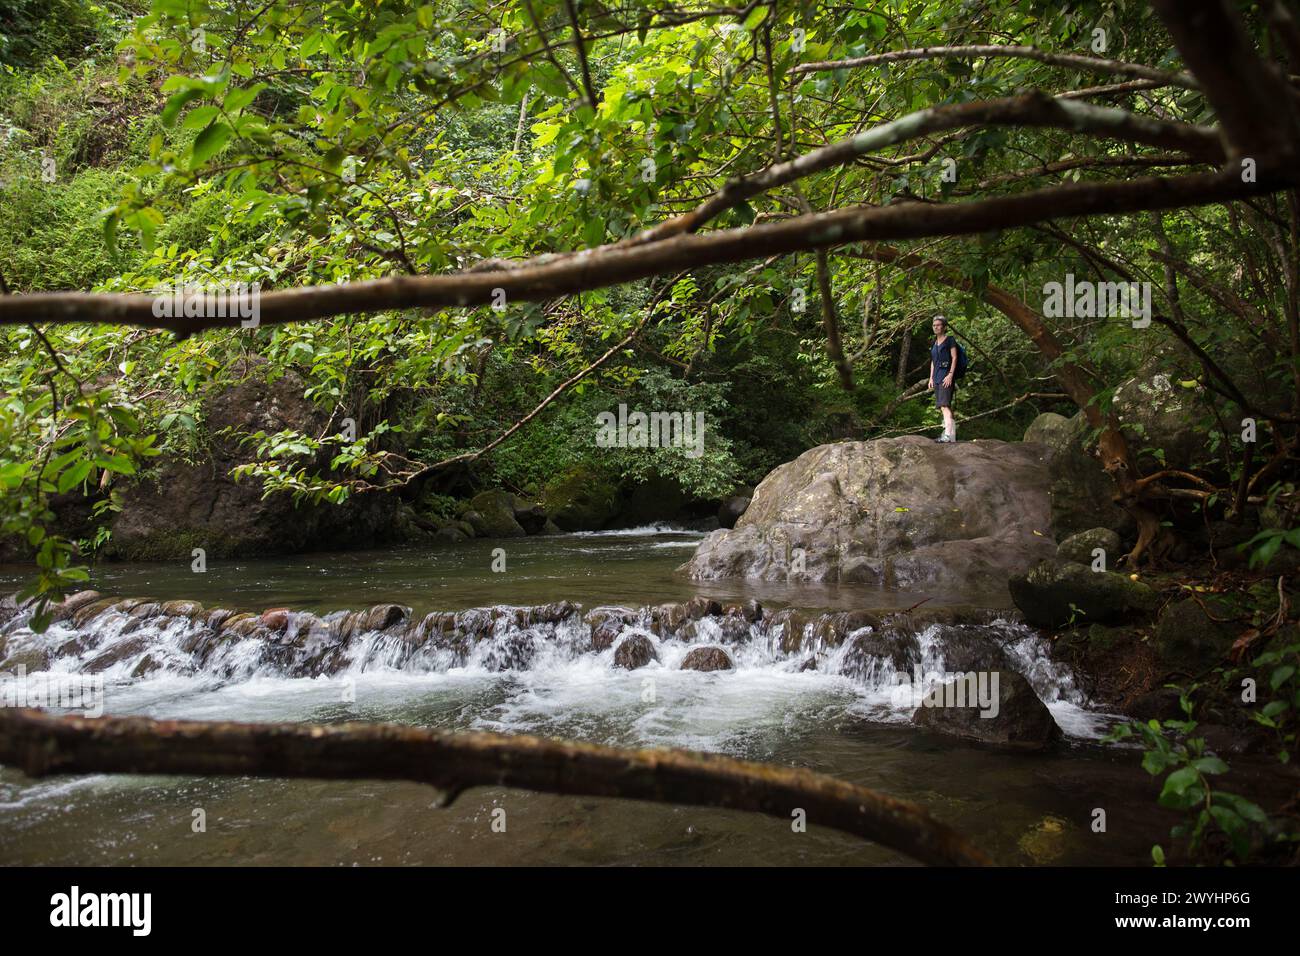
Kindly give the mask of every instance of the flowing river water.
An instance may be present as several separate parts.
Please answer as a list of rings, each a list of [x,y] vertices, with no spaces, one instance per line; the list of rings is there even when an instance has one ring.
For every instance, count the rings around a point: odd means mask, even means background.
[[[807,767],[919,803],[1004,864],[1142,864],[1171,824],[1135,754],[1098,743],[1112,719],[1094,709],[1033,631],[988,611],[980,624],[922,626],[909,636],[925,670],[942,670],[955,640],[993,640],[1033,686],[1065,733],[1062,745],[1047,754],[1004,753],[920,732],[908,724],[912,707],[898,702],[892,666],[852,659],[853,610],[942,606],[945,595],[688,581],[675,573],[702,535],[653,525],[641,529],[395,550],[306,555],[272,560],[212,561],[204,574],[185,564],[104,565],[90,584],[104,595],[148,601],[114,607],[80,628],[73,616],[34,636],[17,617],[0,630],[9,650],[34,652],[50,672],[102,674],[105,712],[167,718],[291,721],[386,720],[434,728],[529,733],[623,746],[674,746]],[[31,864],[791,864],[848,865],[908,863],[900,854],[838,833],[746,813],[486,788],[471,789],[445,809],[427,786],[401,783],[94,775],[30,781],[13,768],[0,767],[0,862]],[[246,629],[217,642],[199,619],[156,613],[166,601],[192,601],[234,612],[289,608],[288,640]],[[762,602],[761,620],[722,617],[661,627],[650,607],[699,597],[734,605]],[[634,633],[651,636],[659,660],[633,672],[612,666],[618,638]],[[725,644],[735,669],[706,673],[677,669],[692,645]],[[585,612],[608,604],[634,611],[613,619],[614,642],[595,650]],[[947,595],[947,601],[1001,608],[1006,595]],[[388,602],[412,608],[404,617],[346,614]],[[0,594],[17,590],[25,573],[0,568]],[[1094,832],[1095,810],[1106,810],[1105,832]],[[804,618],[782,617],[782,609],[806,609]],[[207,829],[195,833],[196,810],[202,810]]]

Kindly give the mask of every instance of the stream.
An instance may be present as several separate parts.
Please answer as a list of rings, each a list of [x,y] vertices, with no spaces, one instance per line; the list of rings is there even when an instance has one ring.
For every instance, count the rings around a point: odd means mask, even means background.
[[[50,673],[102,675],[104,712],[166,718],[296,721],[384,720],[434,728],[538,734],[622,746],[673,746],[803,766],[919,803],[1004,864],[1144,864],[1171,824],[1134,753],[1098,744],[1112,719],[1091,705],[1032,630],[999,617],[1006,595],[947,595],[689,581],[674,573],[703,535],[658,524],[641,529],[259,560],[211,561],[203,574],[184,564],[110,564],[96,569],[89,586],[109,597],[141,599],[111,607],[80,628],[75,615],[34,636],[19,617],[0,628],[9,650],[36,653]],[[13,864],[389,864],[872,865],[910,863],[898,853],[814,825],[798,833],[786,822],[754,814],[490,788],[474,788],[443,809],[430,789],[418,784],[95,775],[30,781],[11,768],[0,768],[0,861]],[[912,708],[898,702],[892,668],[854,666],[850,609],[903,610],[920,602],[989,608],[982,624],[920,626],[914,636],[925,670],[942,670],[953,640],[994,640],[1027,678],[1066,736],[1050,754],[1005,753],[919,732],[908,723]],[[282,637],[252,630],[219,641],[198,616],[159,613],[157,602],[188,601],[237,613],[291,608]],[[763,616],[662,624],[653,606],[696,598],[762,605]],[[612,665],[618,640],[633,632],[651,637],[659,660],[632,672]],[[724,644],[735,669],[705,673],[677,669],[691,647]],[[587,612],[618,605],[611,644],[594,649]],[[18,590],[25,571],[0,567],[0,595]],[[366,615],[372,605],[409,606],[409,615]],[[1106,832],[1093,832],[1094,809],[1106,809]],[[195,810],[203,810],[207,830],[194,832]]]

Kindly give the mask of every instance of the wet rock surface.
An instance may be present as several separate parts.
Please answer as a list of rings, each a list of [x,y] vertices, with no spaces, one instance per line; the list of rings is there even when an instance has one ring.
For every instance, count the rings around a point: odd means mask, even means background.
[[[719,530],[706,537],[683,570],[698,580],[739,577],[772,581],[862,583],[893,587],[946,587],[1004,593],[1007,578],[1054,554],[1050,525],[1049,478],[1042,447],[985,440],[945,446],[916,436],[900,438],[822,445],[775,469],[757,488],[753,499],[733,530]]]
[[[652,661],[657,660],[658,656],[650,639],[644,635],[635,633],[627,636],[617,645],[614,655],[614,666],[634,670],[646,666]]]
[[[109,680],[140,679],[160,674],[242,680],[258,677],[327,677],[376,671],[445,672],[461,668],[492,674],[517,672],[594,654],[614,672],[659,667],[727,675],[750,666],[775,666],[790,673],[815,671],[846,678],[866,690],[891,688],[896,678],[932,671],[941,683],[954,669],[1020,669],[1047,693],[1069,692],[1070,680],[1051,669],[1045,642],[1022,624],[998,620],[993,612],[958,608],[883,616],[867,611],[767,610],[754,601],[726,605],[707,597],[650,606],[599,606],[587,610],[569,601],[527,606],[491,606],[413,615],[409,607],[393,603],[320,615],[281,606],[255,611],[204,607],[196,602],[107,597],[88,591],[70,597],[58,610],[63,619],[41,635],[24,627],[29,611],[8,600],[15,615],[0,626],[0,675],[22,665],[29,673],[58,664],[63,671],[102,674]],[[1033,660],[1011,649],[1017,643],[1035,647]]]
[[[960,679],[948,682],[930,692],[913,716],[913,723],[928,730],[1003,749],[1035,751],[1049,748],[1060,736],[1060,730],[1050,712],[1038,697],[1027,679],[1014,671],[997,671],[996,691],[990,675],[985,675],[987,694],[982,695],[979,689],[980,675],[976,675],[975,688]]]
[[[680,666],[680,670],[692,670],[708,672],[734,669],[734,664],[730,656],[725,649],[715,646],[695,647],[687,653]]]

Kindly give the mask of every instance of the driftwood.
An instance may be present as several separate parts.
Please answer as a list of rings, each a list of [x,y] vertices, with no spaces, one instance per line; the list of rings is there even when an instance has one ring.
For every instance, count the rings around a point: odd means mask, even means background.
[[[33,709],[0,709],[0,763],[15,765],[32,777],[68,773],[190,774],[333,779],[407,780],[429,784],[444,793],[446,805],[472,786],[506,786],[560,794],[626,798],[762,812],[788,821],[801,808],[809,824],[831,827],[878,843],[931,865],[987,865],[991,861],[957,832],[933,819],[921,807],[812,771],[668,749],[631,750],[533,737],[476,732],[450,733],[383,723],[307,724],[256,724],[192,721],[158,721],[142,717],[63,718]]]

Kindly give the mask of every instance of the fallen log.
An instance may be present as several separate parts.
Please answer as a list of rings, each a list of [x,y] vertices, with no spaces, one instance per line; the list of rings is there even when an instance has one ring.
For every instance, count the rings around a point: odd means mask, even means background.
[[[957,832],[932,818],[919,806],[811,771],[672,749],[632,750],[534,737],[477,732],[453,733],[382,723],[305,724],[301,723],[258,724],[194,721],[161,721],[145,718],[55,716],[37,709],[0,709],[0,764],[15,765],[32,777],[74,773],[180,774],[332,779],[407,780],[433,785],[449,804],[465,789],[476,786],[506,786],[560,794],[623,798],[760,812],[791,821],[794,810],[803,809],[807,823],[845,831],[932,865],[988,865],[991,861]]]

